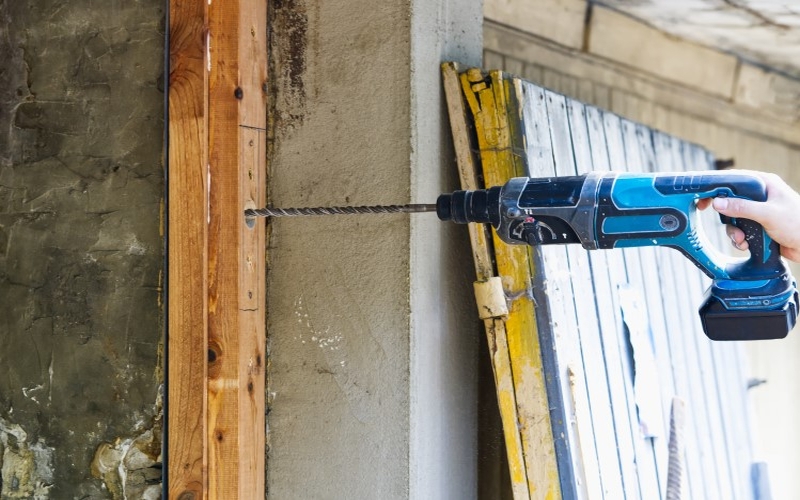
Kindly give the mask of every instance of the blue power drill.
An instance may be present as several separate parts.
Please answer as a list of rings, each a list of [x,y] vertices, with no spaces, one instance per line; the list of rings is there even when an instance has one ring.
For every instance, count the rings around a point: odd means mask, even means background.
[[[743,231],[749,244],[750,258],[734,259],[717,252],[706,239],[697,215],[696,200],[721,196],[734,197],[763,201],[767,198],[766,187],[760,178],[748,174],[727,172],[690,172],[675,174],[641,174],[606,172],[596,172],[580,176],[541,178],[513,178],[504,185],[483,190],[461,191],[440,195],[435,209],[439,218],[460,223],[490,223],[503,241],[512,244],[538,245],[580,243],[586,249],[663,246],[677,249],[714,280],[699,311],[704,332],[713,340],[750,340],[784,338],[795,325],[798,311],[798,296],[795,280],[781,258],[779,245],[768,236],[762,226],[751,220],[720,217],[722,223],[734,225]]]

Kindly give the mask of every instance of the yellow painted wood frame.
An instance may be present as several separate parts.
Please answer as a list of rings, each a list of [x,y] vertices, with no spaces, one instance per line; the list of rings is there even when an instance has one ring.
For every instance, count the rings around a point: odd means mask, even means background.
[[[515,499],[555,499],[561,497],[559,477],[539,340],[529,277],[535,272],[533,259],[528,248],[507,245],[493,236],[494,241],[488,236],[484,225],[470,224],[470,234],[478,281],[483,282],[496,275],[502,279],[503,290],[510,303],[508,315],[484,319],[495,380],[508,458],[513,495]],[[520,151],[524,147],[518,125],[521,120],[508,119],[519,113],[519,85],[499,71],[485,73],[477,68],[461,72],[455,63],[447,63],[442,66],[443,77],[463,189],[476,189],[504,184],[511,177],[525,175]],[[477,149],[485,186],[479,186],[468,122],[474,124]],[[492,254],[496,263],[496,272],[492,264]]]

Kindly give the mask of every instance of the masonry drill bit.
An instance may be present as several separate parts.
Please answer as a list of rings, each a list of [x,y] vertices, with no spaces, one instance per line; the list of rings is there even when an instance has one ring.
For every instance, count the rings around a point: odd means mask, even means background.
[[[407,204],[404,205],[349,206],[331,207],[275,208],[246,209],[244,215],[249,218],[256,217],[283,217],[306,216],[339,215],[374,214],[436,212],[436,204]]]

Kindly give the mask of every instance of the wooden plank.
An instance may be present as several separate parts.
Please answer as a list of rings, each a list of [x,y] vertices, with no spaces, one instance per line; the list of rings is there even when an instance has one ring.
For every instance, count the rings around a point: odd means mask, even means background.
[[[617,444],[618,463],[620,468],[623,493],[607,498],[640,498],[640,494],[637,473],[635,465],[635,452],[631,430],[633,425],[630,419],[628,392],[629,382],[623,368],[622,357],[624,350],[620,343],[622,327],[617,290],[617,284],[623,280],[625,276],[611,270],[620,270],[624,274],[624,263],[622,254],[615,250],[599,250],[589,253],[592,260],[592,272],[596,293],[597,308],[601,324],[601,335],[608,380],[610,400]],[[597,171],[606,171],[610,169],[607,143],[604,127],[604,113],[596,108],[590,106],[586,108],[587,121],[593,168]]]
[[[722,410],[732,424],[728,428],[729,450],[732,462],[732,478],[737,497],[745,500],[749,500],[754,496],[749,481],[753,457],[750,440],[751,433],[749,400],[748,395],[747,380],[742,371],[743,366],[742,345],[738,343],[714,343],[715,359],[720,360],[719,366],[724,376],[720,382],[721,388],[720,398],[723,402]]]
[[[609,318],[604,309],[612,294],[610,288],[606,269],[605,252],[590,252],[574,247],[574,251],[577,255],[579,273],[573,273],[573,280],[579,279],[573,287],[581,293],[575,295],[576,310],[584,312],[578,318],[581,335],[581,346],[591,406],[591,411],[603,494],[604,498],[624,498],[623,483],[617,448],[611,384],[620,380],[618,371],[612,376],[608,368],[602,330],[609,329],[616,334],[616,326],[613,317]],[[593,146],[605,154],[605,142],[595,145],[590,138],[588,111],[584,105],[576,101],[567,99],[569,125],[575,159],[574,175],[586,174],[594,169]],[[571,264],[575,260],[570,253]],[[589,308],[589,304],[594,304],[594,309]]]
[[[513,498],[517,500],[535,497],[530,490],[522,440],[518,424],[519,420],[518,405],[514,382],[512,364],[509,354],[508,338],[504,320],[493,318],[484,321],[493,370],[498,404],[500,412],[507,458]]]
[[[665,276],[668,280],[674,271],[666,254],[675,251],[667,248],[655,248],[644,251],[648,264],[643,267],[648,287],[648,298],[658,300],[660,307],[650,312],[654,322],[653,341],[661,386],[661,403],[664,426],[663,434],[655,441],[661,491],[667,492],[668,448],[671,410],[676,392],[675,378],[672,369],[674,363],[672,350],[669,339],[677,322],[675,311],[678,307],[674,293],[674,284],[672,290],[665,290]],[[637,125],[640,153],[645,171],[653,173],[658,173],[657,154],[655,144],[660,134],[642,125]]]
[[[597,451],[596,435],[593,425],[592,404],[586,389],[596,392],[604,390],[605,372],[603,365],[592,365],[590,357],[601,358],[601,353],[598,348],[583,352],[590,346],[597,346],[590,340],[599,338],[596,317],[592,314],[578,314],[594,303],[587,258],[583,249],[573,245],[562,246],[543,246],[542,253],[545,258],[545,272],[548,288],[552,285],[554,289],[548,296],[553,314],[553,328],[556,340],[557,357],[561,370],[568,371],[562,379],[562,383],[566,383],[565,394],[571,394],[574,405],[570,414],[574,436],[570,436],[574,446],[573,459],[576,463],[576,483],[588,499],[602,496],[601,474]],[[545,90],[545,105],[549,122],[551,144],[553,148],[554,174],[560,176],[575,175],[575,161],[566,108],[567,102],[564,96]],[[590,363],[592,377],[588,377],[584,365]],[[564,312],[559,317],[555,316],[555,311]]]
[[[675,387],[674,378],[672,371],[672,358],[668,337],[668,332],[671,319],[671,310],[665,301],[664,288],[670,285],[671,269],[666,269],[667,265],[663,254],[674,250],[665,248],[643,249],[643,272],[646,276],[649,310],[653,327],[653,341],[661,391],[663,426],[662,432],[655,444],[658,462],[661,491],[666,491],[668,430],[670,426],[670,414]],[[656,155],[654,146],[655,132],[642,125],[637,125],[637,137],[643,171],[653,173],[657,172]]]
[[[739,354],[744,344],[736,342],[710,342],[711,355],[716,375],[719,407],[726,431],[725,436],[731,475],[731,488],[735,498],[749,500],[754,496],[750,483],[750,475],[752,455],[749,438],[750,434],[747,382],[741,371],[742,365]],[[702,215],[704,229],[712,243],[722,254],[730,254],[730,243],[715,211],[707,210]],[[712,163],[711,154],[695,150],[696,161],[707,169]],[[703,285],[707,285],[709,280],[705,277]]]
[[[530,289],[530,272],[532,264],[526,247],[507,245],[493,235],[498,274],[502,277],[505,294],[512,298],[510,312],[505,322],[509,356],[513,376],[517,407],[519,432],[521,436],[529,491],[532,498],[553,498],[561,495],[556,457],[543,369],[541,350]],[[474,115],[485,183],[489,186],[499,185],[514,176],[523,174],[522,159],[515,154],[514,147],[522,147],[516,123],[508,116],[518,116],[515,103],[519,101],[519,90],[499,72],[491,72],[488,86],[485,77],[479,70],[469,70],[464,81],[470,85],[464,91]]]
[[[459,173],[461,189],[468,190],[474,190],[482,188],[477,176],[478,168],[468,126],[469,121],[462,97],[462,84],[457,63],[444,63],[441,67],[451,130]],[[470,223],[468,227],[476,272],[476,276],[479,281],[484,281],[495,274],[488,242],[491,236],[489,227],[485,224]],[[464,91],[472,92],[467,79]]]
[[[266,0],[241,0],[227,3],[212,2],[208,5],[209,135],[208,298],[208,339],[210,355],[208,373],[208,498],[263,498],[265,494],[264,426],[265,348],[265,224],[263,218],[249,225],[242,216],[245,206],[263,206],[265,202],[266,161],[265,157],[266,121]]]
[[[727,431],[724,419],[720,409],[719,392],[719,383],[711,350],[712,341],[702,333],[702,328],[697,316],[697,333],[695,339],[699,360],[699,376],[704,387],[711,440],[716,460],[716,468],[721,486],[719,493],[723,498],[734,498],[730,458],[726,438]],[[694,145],[686,145],[683,150],[685,162],[688,170],[708,170],[711,166],[703,149]],[[690,284],[695,307],[699,308],[703,300],[704,292],[710,284],[710,279],[698,271],[692,273],[694,279]],[[711,225],[707,219],[706,227],[710,230],[719,228]],[[710,218],[715,215],[708,211],[705,215]]]
[[[644,498],[659,498],[662,492],[659,479],[659,470],[654,438],[646,436],[643,431],[643,423],[647,425],[649,432],[653,432],[650,428],[658,423],[644,419],[645,409],[639,405],[651,405],[649,391],[658,389],[658,387],[637,387],[641,382],[640,378],[645,376],[643,372],[653,367],[642,365],[642,358],[647,359],[650,353],[642,353],[632,350],[633,360],[632,366],[634,374],[634,399],[637,410],[637,417],[634,432],[634,440],[642,494]],[[646,323],[652,331],[653,321],[650,316],[652,307],[661,308],[661,303],[652,304],[648,299],[648,277],[644,270],[643,260],[648,260],[643,248],[623,249],[623,253],[628,280],[628,286],[639,295],[647,306]],[[622,149],[618,151],[619,158],[624,160],[621,170],[640,173],[642,160],[639,156],[638,140],[635,135],[635,126],[632,122],[622,119],[620,123]],[[658,430],[656,434],[663,434],[663,430]],[[662,475],[666,475],[665,467]],[[637,394],[637,389],[643,392]]]
[[[205,66],[205,10],[203,2],[184,2],[170,0],[169,43],[170,60],[168,94],[169,109],[168,180],[167,222],[168,226],[167,331],[167,431],[166,435],[167,467],[165,479],[169,498],[201,499],[204,495],[206,486],[206,456],[205,452],[206,418],[207,319],[206,308],[207,272],[206,222],[207,218],[207,173],[206,106],[207,86]]]
[[[716,342],[711,344],[714,366],[717,374],[718,400],[726,431],[725,436],[728,452],[728,458],[730,465],[732,491],[735,499],[748,499],[752,496],[748,479],[751,462],[751,457],[748,447],[749,428],[747,424],[746,395],[746,381],[738,378],[738,372],[735,365],[736,360],[734,350],[738,346],[732,342]]]
[[[580,455],[576,449],[575,431],[571,424],[573,420],[573,398],[569,397],[569,382],[560,353],[555,324],[565,321],[567,314],[564,301],[552,301],[551,297],[557,297],[566,292],[564,280],[553,280],[553,275],[547,275],[548,260],[552,264],[553,260],[565,255],[560,248],[543,246],[536,249],[544,267],[544,272],[534,276],[535,291],[541,291],[536,314],[547,319],[546,327],[541,328],[542,344],[548,346],[544,362],[549,367],[548,389],[559,470],[563,498],[571,498],[583,492],[578,486],[576,475],[583,475],[581,468],[574,465]],[[524,95],[522,116],[525,127],[525,155],[527,162],[527,175],[537,177],[555,175],[555,167],[546,100],[545,89],[523,82]]]
[[[696,293],[698,286],[695,266],[679,255],[675,255],[673,264],[680,294],[679,298],[684,321],[683,334],[683,356],[688,384],[686,421],[688,438],[686,442],[687,463],[694,463],[696,468],[688,471],[694,479],[692,483],[693,487],[702,485],[707,495],[716,495],[720,489],[715,457],[710,438],[709,423],[705,407],[706,399],[702,385],[698,380],[700,370],[698,353],[696,345],[696,337],[702,333],[696,311],[699,306]],[[671,148],[674,164],[681,170],[687,170],[688,166],[683,151],[686,144],[673,138]]]
[[[663,305],[655,249],[651,247],[626,250],[630,281],[635,289],[643,291],[643,298],[647,306],[647,319],[653,339],[665,339]],[[665,430],[668,426],[669,403],[664,407],[664,398],[658,397],[648,401],[663,419],[657,422],[647,421],[648,431],[655,437],[646,439],[646,443],[652,448],[657,482],[656,489],[662,496],[666,489],[667,463],[668,456]],[[622,124],[626,163],[626,170],[635,173],[646,173],[649,160],[652,165],[653,158],[642,154],[648,152],[644,145],[652,141],[649,130],[623,119]],[[646,391],[658,390],[660,395],[665,389],[670,390],[672,384],[668,368],[663,366],[666,375],[658,374],[657,387],[648,387]],[[653,354],[658,368],[659,358],[668,362],[668,352],[654,352],[641,354]],[[654,349],[664,343],[660,341],[651,345]],[[653,368],[636,366],[637,374],[639,370]],[[648,397],[652,394],[643,394],[636,397]],[[647,496],[655,496],[655,490]],[[666,388],[662,386],[663,382],[667,384]],[[641,408],[638,415],[642,415]]]
[[[672,393],[688,401],[689,386],[692,382],[687,372],[685,357],[684,337],[692,330],[687,317],[695,311],[685,311],[685,307],[680,299],[684,294],[676,275],[686,272],[685,267],[676,267],[676,261],[684,258],[676,251],[668,250],[657,254],[663,291],[663,298],[666,315],[666,328],[668,348],[671,355],[671,368],[674,387]],[[697,454],[684,451],[684,465],[682,477],[684,485],[683,491],[688,491],[691,498],[705,498],[704,481],[700,472],[699,458]],[[672,146],[674,139],[670,136],[656,132],[653,136],[653,144],[656,163],[655,170],[659,172],[670,172],[683,170],[682,165],[673,161]],[[696,447],[695,430],[694,426],[685,426],[684,439],[685,449]]]
[[[517,425],[519,418],[505,324],[502,319],[492,318],[484,320],[484,322],[501,418],[513,497],[517,500],[530,498],[521,437]],[[477,169],[470,132],[467,126],[468,118],[462,97],[462,83],[457,63],[446,63],[441,66],[452,134],[462,189],[472,190],[481,188],[477,176]],[[475,267],[477,280],[484,281],[495,275],[489,244],[489,228],[484,224],[469,224],[468,228]],[[464,74],[464,92],[472,93],[469,81]]]
[[[642,498],[655,498],[659,491],[653,452],[651,444],[645,440],[640,430],[633,389],[634,383],[633,377],[634,367],[627,351],[628,340],[624,337],[619,340],[621,351],[620,356],[623,366],[623,371],[629,378],[626,386],[629,416],[631,423],[631,430],[640,489]],[[615,115],[608,113],[604,115],[604,127],[608,149],[610,169],[625,170],[628,165],[625,146],[623,125],[625,122]],[[617,280],[616,286],[628,284],[641,289],[642,284],[638,249],[626,249],[622,251],[623,262],[612,261],[612,279]]]

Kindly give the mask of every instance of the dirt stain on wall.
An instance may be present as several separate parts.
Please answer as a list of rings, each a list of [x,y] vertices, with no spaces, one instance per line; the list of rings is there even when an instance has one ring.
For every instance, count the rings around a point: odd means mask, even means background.
[[[309,22],[305,0],[273,0],[270,5],[269,16],[269,61],[271,106],[269,115],[272,122],[270,128],[273,134],[287,131],[302,123],[306,105],[306,84],[305,80]]]
[[[93,477],[91,462],[102,442],[114,447],[128,439],[133,443],[148,430],[159,448],[161,429],[152,424],[159,414],[157,400],[160,389],[160,345],[164,318],[159,303],[163,248],[158,216],[163,192],[163,89],[158,89],[163,69],[165,1],[157,0],[94,2],[90,0],[21,2],[0,0],[0,424],[1,498],[27,497],[50,498],[108,498],[116,496],[102,474]]]

